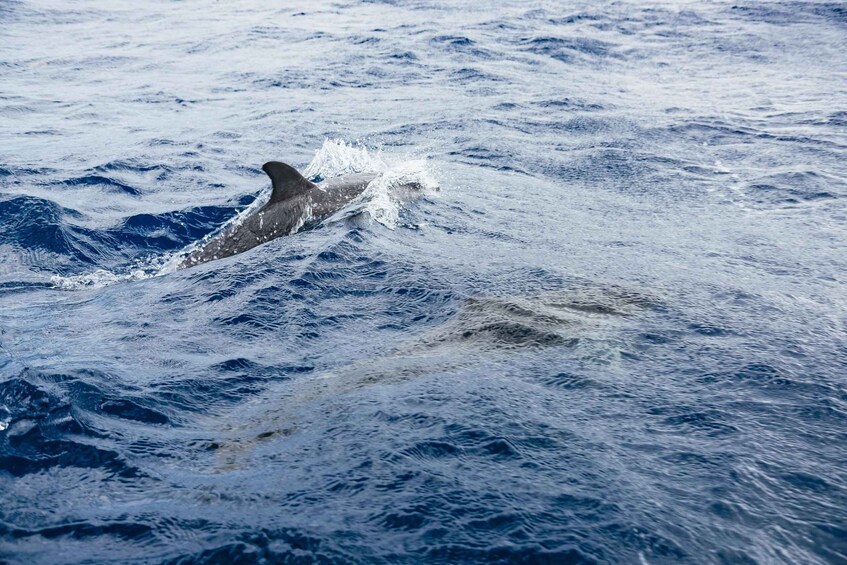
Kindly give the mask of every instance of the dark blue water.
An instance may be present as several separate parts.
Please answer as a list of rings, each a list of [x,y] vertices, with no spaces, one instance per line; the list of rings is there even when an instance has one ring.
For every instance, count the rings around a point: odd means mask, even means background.
[[[15,563],[445,562],[550,563],[846,563],[847,553],[847,9],[839,2],[360,2],[287,5],[253,2],[55,2],[5,0],[0,8],[0,561]],[[177,253],[268,196],[262,162],[287,161],[316,179],[363,170],[413,177],[430,187],[416,199],[400,199],[379,182],[347,209],[318,227],[197,268],[174,270]]]

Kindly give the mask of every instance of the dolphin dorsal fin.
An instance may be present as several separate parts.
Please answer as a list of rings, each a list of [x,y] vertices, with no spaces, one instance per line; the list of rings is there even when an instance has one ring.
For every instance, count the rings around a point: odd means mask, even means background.
[[[303,176],[294,168],[287,164],[275,161],[271,161],[264,164],[262,168],[270,178],[272,182],[272,193],[269,203],[279,202],[305,193],[316,186]]]

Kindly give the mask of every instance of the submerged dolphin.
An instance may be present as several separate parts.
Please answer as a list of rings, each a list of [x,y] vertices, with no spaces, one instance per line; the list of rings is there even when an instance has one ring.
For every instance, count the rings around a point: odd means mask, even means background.
[[[209,261],[231,256],[242,252],[281,236],[291,235],[304,227],[314,226],[342,208],[365,190],[369,183],[379,175],[373,174],[355,174],[335,178],[316,184],[303,177],[296,169],[284,163],[272,161],[264,164],[262,168],[272,180],[272,193],[268,202],[259,210],[245,219],[240,225],[224,231],[191,253],[180,262],[179,268],[185,268]]]

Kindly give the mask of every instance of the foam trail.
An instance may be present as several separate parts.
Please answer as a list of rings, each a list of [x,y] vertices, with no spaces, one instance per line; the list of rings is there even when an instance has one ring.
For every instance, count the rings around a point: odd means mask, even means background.
[[[134,261],[124,271],[114,272],[103,269],[98,269],[91,273],[67,276],[53,275],[51,281],[55,288],[61,290],[79,290],[100,288],[121,282],[130,282],[147,279],[161,274],[172,260],[173,254],[168,253],[163,255],[150,257]]]

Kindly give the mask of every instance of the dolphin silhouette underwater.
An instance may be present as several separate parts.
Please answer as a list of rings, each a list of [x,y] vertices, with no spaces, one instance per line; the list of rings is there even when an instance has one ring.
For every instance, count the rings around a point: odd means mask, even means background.
[[[188,268],[202,263],[227,257],[240,253],[279,237],[291,235],[305,228],[315,227],[362,193],[378,175],[369,173],[347,175],[326,180],[316,184],[303,177],[295,168],[282,162],[271,161],[264,164],[262,168],[272,181],[272,191],[269,201],[257,211],[246,218],[238,225],[225,230],[190,253],[178,263],[178,268]],[[418,190],[421,185],[414,183],[402,183],[403,187]]]

